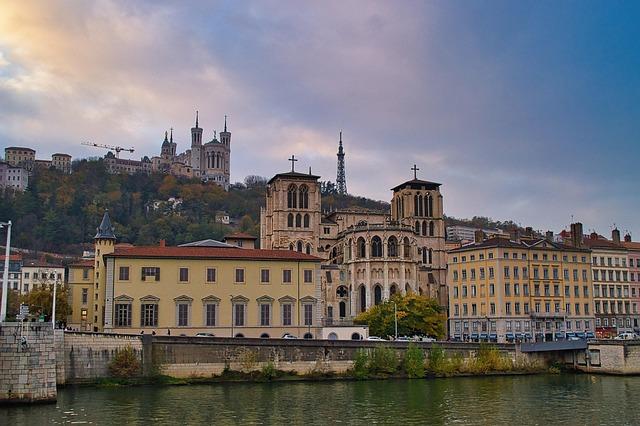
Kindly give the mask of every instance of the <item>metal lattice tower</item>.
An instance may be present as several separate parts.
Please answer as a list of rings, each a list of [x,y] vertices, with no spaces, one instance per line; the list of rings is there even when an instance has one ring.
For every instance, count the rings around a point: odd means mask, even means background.
[[[337,166],[337,170],[336,189],[339,195],[343,195],[347,194],[346,180],[345,171],[345,165],[344,158],[345,156],[342,144],[342,131],[340,131],[339,149],[337,155],[338,159]]]

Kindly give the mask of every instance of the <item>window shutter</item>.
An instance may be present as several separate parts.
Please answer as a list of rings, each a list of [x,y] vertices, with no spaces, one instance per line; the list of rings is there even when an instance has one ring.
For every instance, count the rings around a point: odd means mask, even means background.
[[[155,281],[159,281],[160,279],[160,268],[156,268]]]

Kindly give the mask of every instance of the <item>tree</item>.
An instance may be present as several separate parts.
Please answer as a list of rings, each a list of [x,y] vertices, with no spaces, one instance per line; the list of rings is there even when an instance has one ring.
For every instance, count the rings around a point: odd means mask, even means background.
[[[394,310],[394,301],[397,306],[398,334],[407,336],[418,335],[426,335],[439,338],[444,337],[446,316],[436,300],[416,294],[411,293],[404,296],[400,295],[395,295],[390,299],[379,304],[358,315],[354,320],[355,324],[368,325],[370,334],[380,336],[393,336],[395,331]]]
[[[28,293],[22,296],[22,303],[29,305],[29,311],[33,314],[40,313],[46,315],[44,316],[50,319],[52,312],[53,284],[42,284],[32,290]],[[58,283],[56,293],[56,320],[66,322],[68,316],[73,312],[68,302],[68,288]]]

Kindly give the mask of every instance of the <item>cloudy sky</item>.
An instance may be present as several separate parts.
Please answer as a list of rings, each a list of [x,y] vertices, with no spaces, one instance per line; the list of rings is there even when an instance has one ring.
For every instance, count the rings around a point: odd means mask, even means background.
[[[207,140],[220,128],[227,113],[232,137],[232,181],[242,181],[247,174],[270,175],[287,170],[291,153],[301,158],[296,167],[335,181],[337,137],[344,130],[348,192],[389,201],[392,186],[412,177],[411,165],[418,164],[420,178],[444,183],[445,213],[458,217],[485,215],[501,220],[510,219],[538,229],[563,229],[574,218],[608,236],[613,224],[640,236],[640,2],[366,1],[232,1],[210,2],[50,1],[0,0],[0,146],[31,146],[42,159],[59,150],[80,157],[103,155],[103,151],[79,145],[83,141],[136,147],[135,157],[157,155],[165,130],[173,126],[179,151],[188,148],[196,108]]]

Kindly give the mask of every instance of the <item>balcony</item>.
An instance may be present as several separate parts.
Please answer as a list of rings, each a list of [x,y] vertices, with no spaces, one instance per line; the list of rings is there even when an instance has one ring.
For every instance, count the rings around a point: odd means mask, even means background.
[[[534,311],[530,313],[531,318],[564,318],[569,315],[566,311],[562,310],[561,310],[557,312],[536,312]]]

